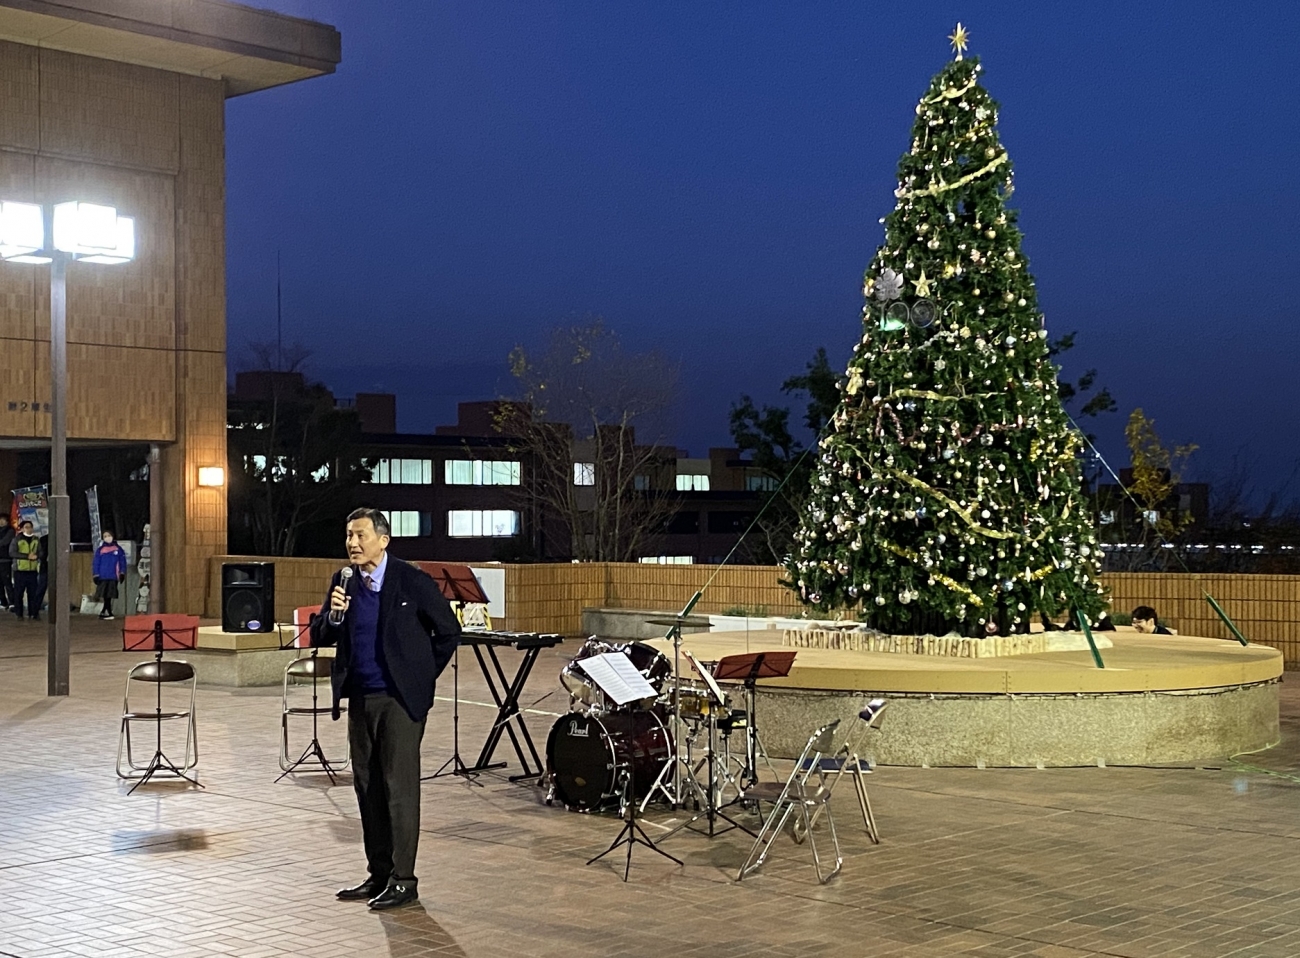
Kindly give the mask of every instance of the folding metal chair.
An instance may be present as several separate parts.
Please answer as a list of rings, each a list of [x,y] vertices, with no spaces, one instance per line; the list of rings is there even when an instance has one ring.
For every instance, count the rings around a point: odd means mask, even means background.
[[[797,807],[812,853],[814,867],[820,883],[826,883],[841,870],[843,859],[832,815],[829,808],[830,792],[827,788],[821,759],[833,750],[836,731],[840,723],[838,719],[812,733],[786,782],[764,782],[753,785],[743,793],[742,799],[771,803],[774,808],[764,821],[757,838],[737,876],[738,881],[762,866],[773,842],[783,829],[786,822]],[[835,852],[835,866],[823,876],[820,856],[811,829],[810,810],[824,811]]]
[[[310,654],[293,660],[285,667],[282,694],[280,767],[283,773],[276,781],[306,766],[324,771],[334,782],[334,773],[347,768],[351,761],[346,742],[341,758],[327,757],[319,737],[319,718],[332,713],[332,698],[327,698],[327,704],[321,705],[318,688],[322,682],[328,692],[333,658],[319,656],[319,649],[310,646],[309,628],[312,619],[322,611],[320,605],[294,609],[294,647],[311,648]],[[290,757],[290,716],[310,717],[311,721],[311,739],[297,760]],[[310,684],[311,692],[311,705],[301,704],[291,699],[301,699],[301,695],[291,695],[291,689]]]
[[[151,777],[154,771],[184,773],[196,767],[198,760],[197,730],[195,716],[196,675],[193,666],[183,660],[160,660],[137,664],[128,673],[122,708],[116,771],[119,778]],[[161,723],[170,720],[184,720],[186,724],[186,743],[181,764],[177,767],[157,760],[161,757]],[[134,722],[157,723],[156,746],[150,762],[142,764],[136,760],[132,749],[131,726]],[[151,683],[156,690],[152,707],[133,708],[130,701],[131,682]],[[189,685],[186,705],[163,707],[161,690],[164,684]]]
[[[856,734],[849,738],[839,752],[837,759],[822,761],[823,769],[828,765],[836,769],[827,787],[828,794],[833,794],[835,788],[845,773],[852,776],[866,832],[873,843],[879,844],[880,837],[865,785],[865,777],[873,771],[870,761],[864,766],[860,756],[868,730],[877,729],[887,702],[881,699],[873,699],[857,714],[862,723],[858,726]],[[806,836],[797,819],[792,827],[796,842],[802,842]],[[815,827],[822,810],[819,806],[809,818],[809,827]]]

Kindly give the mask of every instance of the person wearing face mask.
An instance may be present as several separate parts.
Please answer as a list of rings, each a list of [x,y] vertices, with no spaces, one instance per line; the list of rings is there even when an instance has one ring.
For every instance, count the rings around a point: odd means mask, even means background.
[[[103,603],[99,617],[103,620],[111,620],[115,618],[112,609],[113,600],[119,595],[119,584],[126,576],[126,554],[124,549],[116,543],[114,533],[109,530],[103,530],[101,545],[95,551],[92,562],[92,576],[96,587],[95,600]]]

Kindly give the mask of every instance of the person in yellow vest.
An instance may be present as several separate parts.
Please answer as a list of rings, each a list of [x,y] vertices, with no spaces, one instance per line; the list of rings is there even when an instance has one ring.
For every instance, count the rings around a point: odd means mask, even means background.
[[[42,556],[41,541],[35,536],[33,523],[29,520],[20,522],[19,531],[9,546],[9,555],[13,563],[14,599],[13,613],[21,620],[24,614],[24,595],[26,598],[27,616],[34,621],[39,620],[40,608],[38,604],[39,576]]]

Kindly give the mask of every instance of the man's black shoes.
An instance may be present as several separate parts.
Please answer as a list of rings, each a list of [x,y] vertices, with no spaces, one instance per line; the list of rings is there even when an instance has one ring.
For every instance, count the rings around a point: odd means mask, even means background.
[[[339,890],[335,895],[339,900],[348,901],[357,901],[373,899],[384,892],[388,885],[387,879],[376,879],[372,877],[357,885]]]
[[[373,910],[382,910],[396,908],[416,902],[418,898],[418,892],[415,884],[398,882],[389,885],[378,895],[369,901],[369,908]]]

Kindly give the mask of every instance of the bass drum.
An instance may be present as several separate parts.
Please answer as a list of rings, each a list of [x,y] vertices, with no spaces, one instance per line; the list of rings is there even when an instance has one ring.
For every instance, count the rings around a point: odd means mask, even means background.
[[[660,717],[652,711],[623,711],[608,713],[569,714],[560,717],[550,731],[547,743],[547,765],[552,777],[556,797],[570,810],[589,811],[617,803],[621,796],[620,776],[624,767],[632,772],[635,798],[640,799],[646,796],[670,759],[672,740]]]

